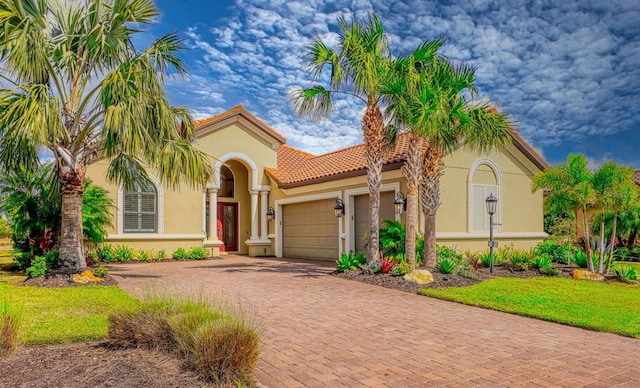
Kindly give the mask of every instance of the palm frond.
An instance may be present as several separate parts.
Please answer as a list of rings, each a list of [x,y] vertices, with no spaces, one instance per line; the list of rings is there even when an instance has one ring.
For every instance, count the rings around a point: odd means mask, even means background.
[[[147,183],[151,184],[151,181],[141,161],[132,155],[120,153],[110,160],[106,173],[107,180],[112,183],[123,185],[125,189],[133,189],[136,184]]]
[[[332,108],[332,97],[331,92],[319,85],[316,85],[306,89],[295,89],[290,92],[290,100],[297,114],[301,117],[307,117],[319,121],[329,118]]]

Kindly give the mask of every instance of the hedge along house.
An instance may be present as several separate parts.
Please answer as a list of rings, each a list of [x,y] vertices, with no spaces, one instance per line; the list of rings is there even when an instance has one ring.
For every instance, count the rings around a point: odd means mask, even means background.
[[[140,185],[128,191],[107,183],[105,177],[106,161],[98,161],[88,167],[88,174],[95,183],[108,189],[116,204],[113,229],[108,231],[107,242],[143,249],[165,250],[169,254],[179,247],[205,246],[215,255],[231,252],[253,256],[269,256],[334,260],[343,252],[365,252],[369,202],[363,144],[317,156],[287,146],[285,137],[240,106],[213,117],[195,122],[199,132],[197,145],[214,159],[214,180],[203,190],[186,187],[173,191],[160,184],[149,170],[154,185]],[[445,158],[446,172],[441,179],[442,203],[437,216],[437,239],[439,244],[454,246],[461,250],[481,250],[486,248],[488,237],[488,215],[485,208],[485,198],[493,193],[498,199],[496,239],[502,244],[525,248],[532,246],[547,236],[543,231],[543,192],[531,194],[531,178],[548,165],[514,130],[512,143],[490,153],[481,154],[462,148]],[[401,170],[408,145],[407,136],[401,135],[394,150],[390,153],[383,168],[380,219],[393,219],[404,222],[404,214],[396,215],[394,201],[399,193],[407,193]],[[344,205],[341,217],[334,216],[337,199]],[[420,213],[419,224],[423,229],[424,221]]]

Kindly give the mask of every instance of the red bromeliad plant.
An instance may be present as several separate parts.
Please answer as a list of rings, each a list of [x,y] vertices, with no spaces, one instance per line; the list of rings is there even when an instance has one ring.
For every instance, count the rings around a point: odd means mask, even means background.
[[[398,262],[390,257],[384,257],[381,262],[381,272],[385,274],[390,272],[390,271],[396,264]]]

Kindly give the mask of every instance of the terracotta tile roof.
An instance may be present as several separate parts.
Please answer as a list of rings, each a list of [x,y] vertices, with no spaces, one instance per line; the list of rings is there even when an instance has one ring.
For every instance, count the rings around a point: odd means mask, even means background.
[[[265,168],[266,173],[276,181],[280,187],[289,187],[320,182],[353,175],[360,175],[365,173],[366,167],[365,149],[363,144],[354,146],[317,156],[303,152],[287,146],[281,146],[278,150],[278,168]],[[388,156],[384,164],[388,166],[405,160],[407,149],[409,143],[407,133],[399,135],[394,149]]]
[[[640,170],[636,170],[636,171],[633,177],[633,180],[635,184],[640,185]]]
[[[283,144],[286,142],[286,137],[248,111],[241,105],[237,105],[237,106],[229,110],[205,119],[197,120],[193,122],[198,132],[200,132],[210,125],[212,124],[217,123],[234,116],[241,116],[265,131],[268,134]]]

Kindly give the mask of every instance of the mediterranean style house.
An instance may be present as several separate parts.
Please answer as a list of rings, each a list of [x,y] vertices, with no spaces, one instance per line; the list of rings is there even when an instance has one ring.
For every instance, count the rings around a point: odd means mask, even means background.
[[[203,246],[216,255],[232,252],[251,255],[336,260],[342,252],[365,252],[368,211],[368,192],[363,144],[318,156],[287,146],[285,137],[242,107],[238,106],[226,112],[196,123],[198,136],[197,145],[214,159],[214,178],[204,190],[185,187],[173,192],[164,186],[150,173],[153,185],[138,185],[134,190],[126,190],[106,182],[107,161],[98,161],[89,166],[87,174],[96,184],[106,188],[116,204],[114,226],[108,233],[107,242],[143,249],[165,250],[169,254],[179,247]],[[498,209],[494,219],[497,224],[495,236],[502,246],[530,247],[547,237],[543,230],[543,193],[531,193],[531,178],[549,165],[517,132],[512,131],[512,142],[494,151],[482,154],[462,148],[445,157],[445,175],[441,178],[442,204],[437,215],[437,239],[439,244],[454,246],[461,250],[486,250],[489,231],[484,199],[492,194],[498,198]],[[408,145],[406,136],[401,135],[384,165],[380,218],[404,222],[405,214],[396,214],[394,203],[399,193],[407,193],[401,170]],[[343,206],[341,217],[336,217],[334,209],[338,200]],[[420,212],[419,225],[423,229],[424,221]]]

